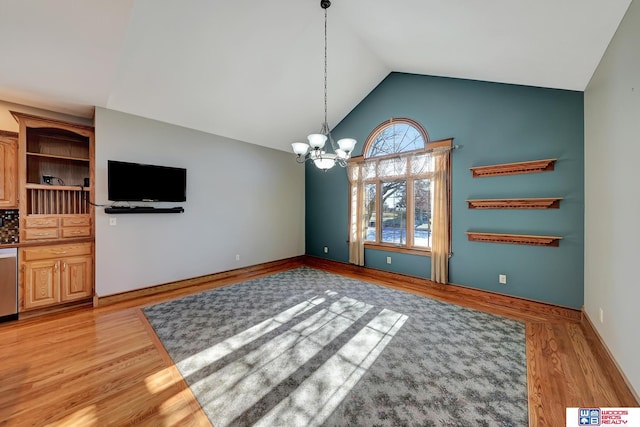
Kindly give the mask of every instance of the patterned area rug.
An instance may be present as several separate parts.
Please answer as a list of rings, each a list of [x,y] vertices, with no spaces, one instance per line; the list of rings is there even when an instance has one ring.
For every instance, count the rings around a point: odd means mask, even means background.
[[[528,425],[525,336],[523,323],[313,269],[304,267],[144,308],[144,313],[209,418],[215,427],[256,425],[269,426],[522,426]]]

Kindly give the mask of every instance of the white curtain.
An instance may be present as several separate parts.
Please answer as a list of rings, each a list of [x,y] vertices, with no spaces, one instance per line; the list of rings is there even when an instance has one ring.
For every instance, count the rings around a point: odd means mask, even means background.
[[[364,266],[364,244],[366,233],[366,216],[364,204],[364,179],[365,165],[361,163],[357,163],[353,162],[348,164],[347,171],[351,191],[350,200],[351,198],[349,228],[349,262],[356,265]]]
[[[433,152],[434,163],[434,172],[432,180],[433,186],[432,227],[431,270],[431,280],[435,282],[444,284],[448,283],[449,234],[449,204],[448,173],[450,150]]]

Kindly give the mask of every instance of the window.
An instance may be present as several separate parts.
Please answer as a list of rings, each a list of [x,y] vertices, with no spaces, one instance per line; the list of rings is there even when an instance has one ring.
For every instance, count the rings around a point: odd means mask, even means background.
[[[360,236],[364,246],[404,252],[419,253],[430,252],[433,246],[432,235],[434,196],[434,178],[436,171],[436,151],[446,152],[447,156],[445,173],[448,189],[449,175],[449,151],[451,147],[451,139],[431,143],[423,127],[413,120],[405,118],[394,118],[378,126],[368,137],[361,157],[352,159],[350,165],[351,199],[351,210],[359,209],[358,200],[362,203],[362,216],[352,213],[350,242],[357,242]],[[358,185],[364,196],[358,199]],[[448,219],[447,217],[447,240],[449,240]]]
[[[428,138],[425,130],[415,121],[408,119],[392,119],[392,121],[383,123],[376,128],[368,138],[365,144],[365,157],[368,158],[400,153],[423,149]]]

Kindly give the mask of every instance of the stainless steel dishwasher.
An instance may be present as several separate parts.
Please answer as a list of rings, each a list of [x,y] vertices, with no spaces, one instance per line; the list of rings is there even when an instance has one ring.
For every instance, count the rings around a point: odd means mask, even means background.
[[[17,248],[5,248],[0,250],[0,322],[18,319],[17,288]]]

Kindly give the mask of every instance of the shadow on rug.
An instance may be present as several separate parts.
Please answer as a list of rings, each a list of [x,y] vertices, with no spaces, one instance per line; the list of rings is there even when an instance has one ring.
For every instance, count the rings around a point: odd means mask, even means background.
[[[528,425],[525,335],[523,323],[317,270],[304,267],[143,308],[144,313],[210,420],[216,427],[253,425],[272,426],[392,426],[524,426]]]

